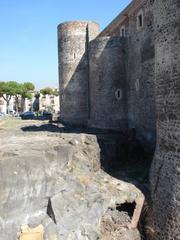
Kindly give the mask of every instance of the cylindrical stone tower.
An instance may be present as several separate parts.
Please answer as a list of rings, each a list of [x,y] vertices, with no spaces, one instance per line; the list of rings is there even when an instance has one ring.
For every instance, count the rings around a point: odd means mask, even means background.
[[[155,94],[157,118],[157,145],[151,171],[151,189],[154,213],[154,226],[157,237],[154,239],[163,240],[176,240],[180,239],[180,51],[180,2],[177,0],[156,0],[154,4],[155,42]]]
[[[123,38],[119,37],[101,37],[97,38],[90,43],[89,49],[90,71],[90,115],[89,126],[97,128],[112,129],[117,129],[124,130],[127,128],[126,85],[126,81],[125,64],[126,60],[125,53],[125,42]]]
[[[72,22],[67,22],[63,23],[58,26],[58,45],[59,67],[60,96],[60,118],[62,122],[77,125],[86,125],[88,120],[89,92],[89,72],[88,47],[88,43],[98,35],[99,31],[99,26],[97,23],[89,21],[74,21]]]

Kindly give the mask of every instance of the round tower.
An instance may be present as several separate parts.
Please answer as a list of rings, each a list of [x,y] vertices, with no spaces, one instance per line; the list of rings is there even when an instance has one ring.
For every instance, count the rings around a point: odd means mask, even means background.
[[[67,22],[63,23],[58,26],[58,46],[59,68],[60,97],[60,117],[62,122],[71,124],[76,125],[87,125],[88,116],[89,96],[88,92],[89,84],[89,73],[88,46],[89,42],[97,36],[99,32],[99,26],[96,22],[86,21],[74,21],[72,22]]]
[[[180,78],[180,62],[179,58],[180,40],[180,2],[176,0],[159,0],[154,2],[154,16],[155,50],[155,94],[157,123],[157,145],[151,171],[151,190],[153,203],[154,217],[154,228],[156,235],[156,239],[163,240],[179,239],[180,235]]]
[[[120,37],[100,37],[93,40],[90,44],[89,49],[90,71],[90,115],[89,126],[91,127],[109,129],[121,129],[125,130],[127,126],[127,117],[126,96],[126,92],[125,55],[125,40]]]

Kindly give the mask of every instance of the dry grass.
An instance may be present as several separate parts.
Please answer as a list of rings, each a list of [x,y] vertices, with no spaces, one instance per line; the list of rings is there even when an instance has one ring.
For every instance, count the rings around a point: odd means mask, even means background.
[[[8,117],[3,117],[5,118],[1,119],[0,124],[0,128],[3,129],[12,129],[28,125],[38,124],[41,122],[37,120],[23,120],[19,118],[7,116]]]

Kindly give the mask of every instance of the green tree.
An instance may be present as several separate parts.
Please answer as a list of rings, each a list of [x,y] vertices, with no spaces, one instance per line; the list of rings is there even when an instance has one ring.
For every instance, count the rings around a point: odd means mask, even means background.
[[[21,84],[21,94],[20,92],[21,100],[21,111],[24,111],[25,105],[25,100],[27,99],[31,100],[29,99],[32,99],[32,92],[34,91],[35,87],[33,83],[29,82],[24,82],[26,83]]]
[[[13,95],[15,98],[15,105],[16,111],[18,111],[20,102],[20,99],[24,99],[24,103],[25,102],[25,98],[31,99],[32,97],[31,91],[33,91],[35,87],[34,86],[32,83],[28,82],[23,83],[19,83],[15,81],[10,81],[6,82],[0,82],[0,97],[1,97],[5,100],[7,104],[7,109],[6,111],[8,114],[9,110],[9,104],[12,97]]]
[[[54,89],[53,92],[54,97],[55,96],[59,96],[59,93],[58,89]]]
[[[47,87],[42,89],[41,88],[40,93],[45,96],[46,95],[53,95],[53,89],[49,87]]]
[[[13,96],[14,96],[20,92],[20,88],[19,84],[15,81],[11,81],[7,82],[0,82],[0,97],[1,97],[6,101],[7,105],[6,113],[7,112],[8,114],[9,110],[9,104],[12,97]]]

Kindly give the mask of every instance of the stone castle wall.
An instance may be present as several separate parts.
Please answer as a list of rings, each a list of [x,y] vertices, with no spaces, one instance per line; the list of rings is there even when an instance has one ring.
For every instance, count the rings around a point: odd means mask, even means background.
[[[117,36],[121,35],[121,29],[124,28],[125,30],[126,47],[125,49],[127,57],[126,66],[127,103],[128,115],[128,124],[129,128],[134,128],[137,130],[138,136],[143,142],[148,144],[152,144],[153,149],[155,145],[156,133],[156,125],[154,89],[154,68],[155,64],[154,59],[154,33],[153,10],[153,6],[152,2],[142,1],[133,1],[125,12],[118,17],[102,32],[101,32],[100,36]],[[143,26],[138,28],[137,23],[138,19],[137,18],[139,13],[142,13],[143,17]]]
[[[146,141],[148,145],[150,144],[155,145],[156,131],[155,109],[154,94],[154,44],[153,25],[152,6],[149,6],[149,4],[145,4],[139,9],[132,13],[129,18],[129,22],[127,27],[128,35],[127,64],[127,88],[128,110],[128,116],[129,128],[133,127],[137,130],[139,137],[142,141]],[[139,11],[142,11],[143,17],[143,27],[139,29],[137,27],[137,16]]]
[[[153,202],[154,216],[154,227],[157,233],[157,239],[160,240],[178,240],[180,237],[180,50],[180,2],[176,0],[159,0],[154,2],[154,12],[155,46],[155,95],[157,118],[157,143],[155,155],[152,166],[151,173],[151,194]]]
[[[123,38],[117,37],[102,37],[94,40],[90,43],[89,50],[89,56],[90,78],[90,111],[89,126],[97,128],[114,129],[127,129],[127,111],[126,106],[127,106],[125,86],[126,82],[125,67],[125,42]]]
[[[61,119],[63,122],[80,125],[86,125],[88,118],[88,95],[89,73],[89,68],[88,53],[87,49],[89,41],[93,39],[98,35],[99,31],[99,26],[97,23],[88,21],[76,21],[74,22],[67,22],[63,23],[58,26],[58,33],[59,65],[59,76],[61,97],[60,102],[61,104],[60,109],[61,115]]]
[[[97,36],[99,30],[97,24],[90,22],[87,29],[87,22],[73,22],[60,24],[59,29],[59,62],[60,74],[61,100],[61,119],[65,122],[67,122],[100,128],[126,130],[128,125],[129,128],[136,128],[139,137],[144,143],[151,144],[154,149],[156,136],[155,118],[154,83],[154,36],[152,4],[145,1],[138,1],[138,5],[132,5],[133,10],[126,15],[121,22],[122,17],[116,21],[115,27],[108,26],[96,39],[91,42],[91,40]],[[143,27],[137,30],[137,16],[139,11],[143,11]],[[125,37],[120,36],[120,30],[122,26],[125,27]],[[114,38],[114,40],[104,39],[107,35]]]
[[[180,154],[179,156],[180,142],[180,88],[179,84],[180,68],[179,54],[180,44],[180,5],[178,0],[134,0],[130,5],[101,32],[96,39],[85,44],[85,40],[77,47],[81,53],[80,57],[72,70],[68,70],[71,65],[71,61],[64,65],[62,52],[68,53],[69,58],[73,58],[73,53],[72,49],[76,35],[69,38],[69,47],[64,48],[60,39],[60,61],[60,67],[61,91],[63,98],[61,102],[61,116],[62,120],[67,120],[73,123],[75,119],[81,117],[80,122],[87,126],[110,129],[126,130],[132,128],[136,129],[139,137],[145,145],[149,145],[149,148],[156,149],[151,171],[151,194],[153,202],[153,210],[154,216],[152,227],[157,235],[157,240],[174,240],[179,239],[180,233],[180,211],[179,207],[180,191],[179,184]],[[74,78],[70,77],[65,78],[70,72],[71,74],[77,73]],[[71,78],[78,83],[73,85],[69,84]],[[82,62],[84,66],[77,71],[76,68]],[[64,83],[68,83],[65,88]],[[141,14],[142,19],[138,18]],[[141,20],[141,26],[138,25]]]

